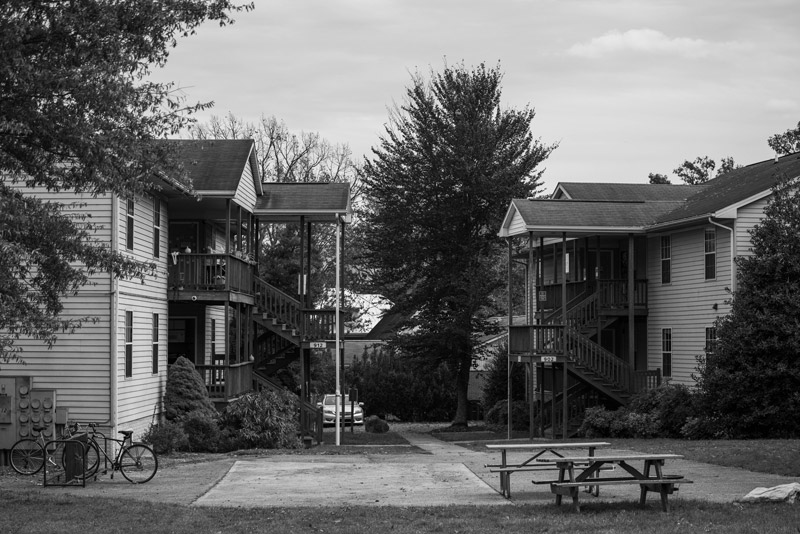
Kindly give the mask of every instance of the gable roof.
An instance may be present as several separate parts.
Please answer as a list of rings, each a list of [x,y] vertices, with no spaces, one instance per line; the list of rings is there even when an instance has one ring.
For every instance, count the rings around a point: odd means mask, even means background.
[[[560,183],[552,199],[513,199],[498,234],[503,237],[531,232],[541,236],[557,236],[565,232],[572,236],[605,233],[640,233],[715,218],[731,218],[737,207],[768,196],[780,175],[800,176],[800,152],[772,160],[768,160],[730,171],[701,185],[642,184]]]
[[[611,183],[596,183],[564,182],[558,184],[551,198],[558,199],[616,201],[677,201],[686,199],[707,187],[706,185],[641,184]]]
[[[212,140],[167,140],[175,146],[179,157],[191,180],[195,191],[201,194],[226,194],[235,195],[246,166],[249,165],[257,195],[261,193],[261,180],[259,175],[255,152],[255,144],[252,139],[234,140],[210,139]]]
[[[746,201],[751,201],[768,196],[781,175],[800,176],[800,152],[775,159],[767,160],[730,171],[706,183],[707,187],[691,197],[679,207],[658,219],[655,224],[662,225],[683,221],[725,215],[720,213],[728,208]]]
[[[268,182],[263,184],[263,195],[257,200],[254,212],[262,221],[280,222],[297,221],[301,215],[308,221],[321,221],[334,222],[337,216],[349,216],[351,212],[350,197],[350,184],[343,182],[311,182],[307,183],[291,182]]]

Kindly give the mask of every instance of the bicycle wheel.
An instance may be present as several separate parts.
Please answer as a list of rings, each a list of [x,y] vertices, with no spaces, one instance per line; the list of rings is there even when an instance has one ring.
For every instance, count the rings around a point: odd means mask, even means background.
[[[42,469],[46,457],[44,449],[38,441],[29,438],[25,438],[16,442],[12,447],[10,457],[10,462],[13,468],[17,473],[25,475],[33,475],[37,473]]]
[[[145,483],[152,479],[157,470],[158,464],[157,458],[154,452],[147,446],[141,443],[135,443],[122,450],[120,457],[120,471],[126,479],[133,483],[140,484]]]

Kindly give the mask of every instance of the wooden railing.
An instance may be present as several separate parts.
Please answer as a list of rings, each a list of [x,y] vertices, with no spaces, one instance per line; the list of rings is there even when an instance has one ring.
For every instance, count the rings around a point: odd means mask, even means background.
[[[250,293],[252,289],[252,265],[247,261],[231,254],[209,254],[179,253],[168,261],[168,282],[170,289],[194,291],[236,291]]]
[[[253,362],[249,362],[227,365],[196,365],[195,367],[202,379],[212,399],[222,399],[226,400],[234,398],[253,390]]]
[[[256,298],[256,305],[270,316],[276,318],[279,322],[296,331],[300,334],[303,340],[329,340],[335,338],[335,309],[318,309],[302,308],[300,301],[294,298],[256,277],[254,281],[254,290]],[[340,312],[341,316],[346,312]]]
[[[543,355],[554,354],[564,354],[564,325],[523,325],[515,326],[513,325],[509,327],[509,348],[511,353],[519,353]]]
[[[571,360],[590,369],[609,383],[625,392],[632,392],[632,369],[628,363],[582,335],[574,329],[568,329],[566,345],[567,352]]]
[[[627,307],[629,302],[628,295],[628,281],[620,279],[614,279],[610,280],[597,280],[597,292],[599,296],[599,303],[601,307],[610,308],[622,308]],[[648,301],[647,284],[647,280],[634,280],[634,296],[633,305],[640,307],[647,306]]]
[[[602,307],[615,308],[628,306],[628,281],[623,279],[608,279],[606,280],[597,280],[591,285],[587,281],[577,282],[570,282],[566,283],[567,295],[567,302],[571,303],[586,294],[590,294],[596,291],[599,296],[599,303]],[[561,307],[562,295],[562,284],[551,284],[538,287],[540,297],[538,301],[539,310],[553,310]],[[634,283],[634,306],[647,306],[648,299],[647,290],[647,280],[637,279]]]
[[[257,277],[254,280],[254,288],[256,300],[256,305],[270,316],[279,319],[281,323],[294,330],[301,332],[302,318],[302,310],[300,301],[292,297]]]
[[[336,328],[335,313],[335,309],[302,309],[303,331],[302,329],[304,340],[330,340],[335,338]]]
[[[656,388],[662,384],[661,368],[652,370],[634,371],[633,378],[633,392],[636,393]]]

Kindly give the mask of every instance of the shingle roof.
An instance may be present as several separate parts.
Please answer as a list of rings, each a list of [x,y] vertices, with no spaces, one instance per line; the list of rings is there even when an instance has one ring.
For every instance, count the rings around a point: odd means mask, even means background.
[[[240,180],[253,152],[254,141],[250,139],[244,140],[168,140],[176,146],[180,158],[192,181],[194,189],[198,191],[236,191]],[[259,182],[257,166],[253,166],[254,181]]]
[[[661,184],[560,183],[557,192],[568,195],[573,199],[514,199],[507,215],[501,234],[509,228],[511,215],[518,214],[528,231],[552,235],[563,231],[584,232],[590,229],[611,232],[628,229],[642,231],[709,217],[754,197],[768,194],[780,175],[800,176],[800,152],[776,159],[768,160],[731,171],[702,185],[688,186]]]
[[[641,202],[574,200],[522,200],[514,199],[513,204],[528,228],[543,228],[547,227],[558,229],[597,227],[609,228],[632,229],[641,228],[653,223],[662,215],[675,209],[682,204],[678,201],[664,202]]]
[[[671,212],[660,217],[656,222],[665,223],[706,216],[759,194],[767,192],[775,185],[779,176],[785,174],[792,176],[800,176],[800,152],[790,155],[753,164],[726,173],[706,183],[704,189],[691,197],[679,207]]]
[[[567,198],[575,200],[636,201],[673,201],[684,200],[708,187],[704,185],[641,184],[615,183],[595,183],[563,182],[558,184],[554,197],[562,193]]]
[[[350,184],[339,182],[329,183],[313,182],[309,183],[269,182],[263,184],[264,194],[257,200],[255,211],[262,219],[267,218],[274,220],[280,220],[285,217],[297,218],[302,215],[312,220],[333,220],[335,214],[344,215],[350,212]]]

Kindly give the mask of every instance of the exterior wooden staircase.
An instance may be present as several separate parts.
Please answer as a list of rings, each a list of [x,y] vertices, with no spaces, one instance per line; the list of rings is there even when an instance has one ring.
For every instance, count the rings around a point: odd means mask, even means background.
[[[657,386],[661,380],[660,371],[635,371],[628,361],[607,350],[591,338],[599,339],[601,331],[618,320],[618,316],[603,315],[601,305],[602,295],[598,292],[578,295],[567,304],[566,325],[562,309],[556,309],[544,317],[541,325],[510,326],[510,349],[512,354],[527,355],[533,363],[552,361],[557,358],[565,358],[567,363],[567,373],[573,380],[567,394],[568,404],[568,433],[576,431],[580,427],[586,407],[596,405],[626,406],[633,395],[640,391]],[[538,402],[536,410],[544,424],[540,431],[552,430],[552,417],[554,402],[557,406],[555,423],[560,429],[563,406],[562,392],[558,392],[555,396],[544,403]]]

